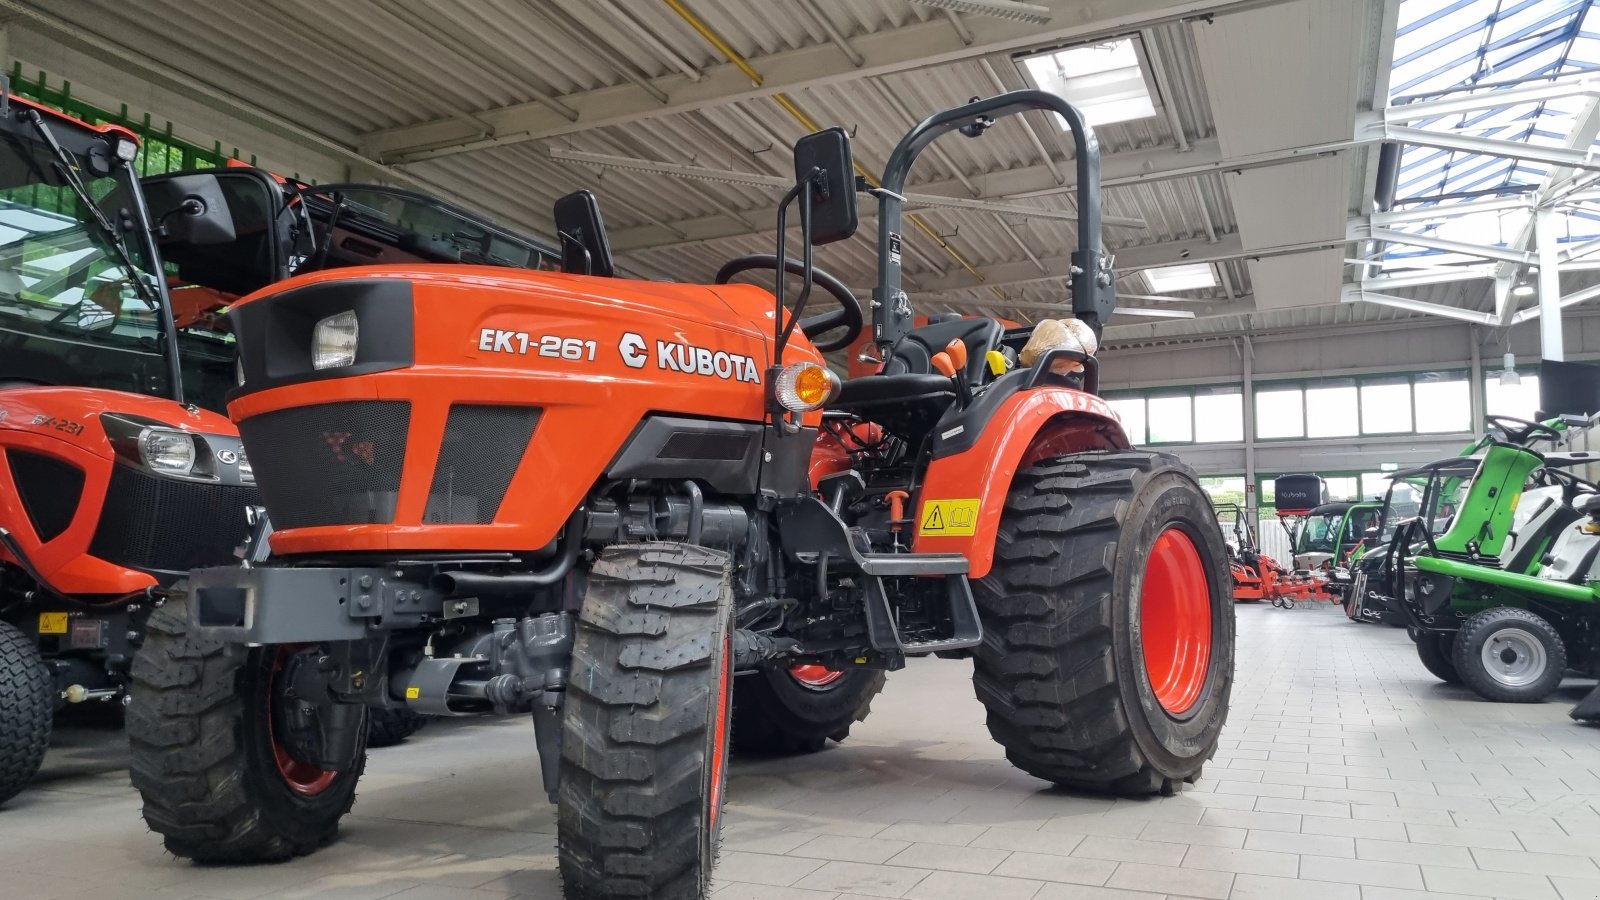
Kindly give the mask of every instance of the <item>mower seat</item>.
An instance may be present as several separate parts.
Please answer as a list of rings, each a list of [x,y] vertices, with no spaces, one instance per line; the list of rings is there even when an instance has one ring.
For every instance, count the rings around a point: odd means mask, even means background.
[[[1537,570],[1542,552],[1547,550],[1561,532],[1582,517],[1580,510],[1568,506],[1555,497],[1544,496],[1536,498],[1536,504],[1525,524],[1513,533],[1514,541],[1512,552],[1502,558],[1502,567],[1505,571],[1521,574],[1532,574]]]

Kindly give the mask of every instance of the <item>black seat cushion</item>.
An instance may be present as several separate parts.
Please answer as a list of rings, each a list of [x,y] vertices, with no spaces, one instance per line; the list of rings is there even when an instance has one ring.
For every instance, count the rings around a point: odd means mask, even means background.
[[[884,374],[891,375],[932,373],[931,356],[942,350],[953,340],[960,339],[967,345],[968,357],[966,372],[969,383],[976,385],[982,382],[987,369],[986,354],[999,346],[1005,330],[997,320],[986,318],[957,318],[936,321],[913,330],[900,339],[894,346],[884,368]]]

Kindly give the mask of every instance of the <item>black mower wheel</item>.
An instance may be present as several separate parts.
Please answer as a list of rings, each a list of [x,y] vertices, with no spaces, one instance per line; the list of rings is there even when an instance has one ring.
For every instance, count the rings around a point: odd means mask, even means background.
[[[687,544],[656,543],[608,546],[593,566],[580,612],[563,715],[558,812],[558,860],[567,900],[596,900],[625,897],[641,900],[700,900],[707,892],[719,842],[731,713],[731,563],[728,553]]]
[[[384,748],[398,745],[422,729],[428,722],[428,718],[405,708],[385,709],[373,709],[369,711],[367,748]]]
[[[0,804],[8,801],[30,783],[40,767],[50,742],[55,694],[51,677],[33,641],[10,623],[0,622]]]
[[[1456,633],[1423,633],[1416,640],[1416,648],[1420,662],[1429,672],[1442,681],[1449,684],[1462,684],[1462,678],[1455,665],[1453,651]]]
[[[339,821],[353,806],[356,786],[365,764],[364,735],[344,773],[323,772],[292,759],[273,736],[273,704],[284,688],[276,677],[289,648],[281,644],[250,648],[190,637],[187,600],[180,590],[148,618],[146,641],[134,658],[127,721],[133,783],[143,797],[143,817],[174,855],[205,863],[254,863],[280,861],[314,851],[335,839]]]
[[[1235,621],[1225,545],[1207,497],[1187,468],[1167,454],[1124,451],[1083,453],[1043,460],[1021,471],[1014,480],[1001,520],[993,570],[974,585],[985,637],[975,654],[975,688],[987,711],[988,729],[1013,764],[1036,777],[1064,786],[1126,794],[1173,793],[1198,779],[1204,762],[1213,756],[1228,710],[1233,674]]]
[[[1548,621],[1530,611],[1509,607],[1497,607],[1477,613],[1464,622],[1454,645],[1453,661],[1463,683],[1484,699],[1496,702],[1532,703],[1541,701],[1560,685],[1567,666],[1567,653],[1564,641]]]
[[[767,756],[786,756],[813,753],[824,749],[828,741],[845,741],[853,724],[867,717],[873,698],[882,690],[886,677],[883,671],[861,669],[829,670],[821,666],[770,667],[736,678],[734,686],[732,743],[738,752]]]

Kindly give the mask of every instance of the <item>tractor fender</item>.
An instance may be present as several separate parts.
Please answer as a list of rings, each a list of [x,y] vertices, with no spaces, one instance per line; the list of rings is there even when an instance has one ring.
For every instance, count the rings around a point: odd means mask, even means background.
[[[1100,396],[1059,386],[1013,391],[991,404],[976,403],[955,422],[944,422],[935,437],[931,461],[916,496],[914,551],[932,553],[959,553],[968,557],[970,578],[982,578],[991,568],[1000,518],[1015,473],[1042,458],[1090,450],[1114,450],[1131,448],[1116,414]]]

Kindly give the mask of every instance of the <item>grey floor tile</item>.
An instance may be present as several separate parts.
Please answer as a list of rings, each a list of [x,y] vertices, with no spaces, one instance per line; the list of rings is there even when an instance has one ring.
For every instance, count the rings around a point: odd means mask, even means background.
[[[810,890],[858,894],[876,897],[899,898],[930,874],[928,870],[834,861],[829,862],[795,882],[793,886]]]
[[[1362,889],[1359,885],[1250,874],[1240,874],[1235,879],[1229,900],[1329,900],[1362,900]]]
[[[1190,897],[1226,900],[1231,890],[1234,878],[1234,873],[1219,872],[1135,863],[1122,863],[1106,884],[1110,887]]]
[[[991,872],[1011,854],[1006,850],[935,844],[913,844],[887,861],[889,865],[914,867],[977,874],[986,874]]]
[[[1519,873],[1472,871],[1456,868],[1423,866],[1426,887],[1431,890],[1516,900],[1556,900],[1559,896],[1549,878],[1541,875],[1536,876]]]
[[[1096,885],[1104,885],[1120,864],[1114,861],[1018,852],[1012,854],[994,870],[994,874],[1047,881]]]
[[[1301,856],[1300,861],[1299,877],[1307,879],[1383,887],[1394,887],[1420,889],[1424,887],[1420,867],[1415,864],[1378,861],[1310,856]]]
[[[1039,882],[1022,879],[938,871],[931,874],[902,896],[910,900],[1005,900],[1030,900],[1035,897],[1043,885]]]

